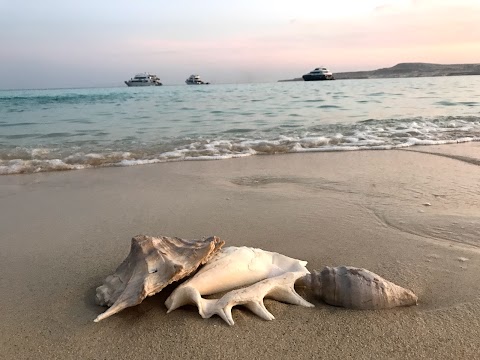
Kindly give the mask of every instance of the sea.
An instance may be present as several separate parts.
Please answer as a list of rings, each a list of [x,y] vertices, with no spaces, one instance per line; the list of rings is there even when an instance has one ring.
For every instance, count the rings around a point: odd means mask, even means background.
[[[178,85],[154,87],[129,87],[27,90],[0,90],[0,174],[4,175],[118,166],[128,166],[176,161],[218,160],[250,156],[289,153],[336,151],[387,150],[399,148],[480,141],[480,75],[447,77],[346,80],[307,82],[286,82],[251,84],[216,84],[197,86]]]

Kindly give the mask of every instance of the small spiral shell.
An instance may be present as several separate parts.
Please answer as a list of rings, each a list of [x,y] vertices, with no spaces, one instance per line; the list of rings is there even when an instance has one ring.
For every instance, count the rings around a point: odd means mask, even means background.
[[[307,286],[311,288],[315,296],[331,305],[355,309],[385,309],[400,306],[405,306],[416,305],[418,298],[412,291],[403,288],[391,282],[368,270],[364,269],[346,266],[332,267],[327,266],[322,271],[314,270],[304,281]]]

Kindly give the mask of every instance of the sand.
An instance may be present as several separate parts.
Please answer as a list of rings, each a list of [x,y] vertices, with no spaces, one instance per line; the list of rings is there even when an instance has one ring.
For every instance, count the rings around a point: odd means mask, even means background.
[[[480,353],[480,167],[468,159],[480,159],[478,143],[452,146],[415,148],[411,151],[374,151],[263,156],[230,160],[171,163],[154,165],[0,177],[0,359],[209,359],[238,358],[261,359],[408,359],[472,359]],[[95,288],[118,266],[128,253],[131,237],[139,233],[194,238],[215,235],[225,240],[227,245],[259,247],[308,261],[308,269],[319,269],[326,265],[350,265],[367,268],[398,284],[411,289],[419,296],[419,306],[378,311],[357,311],[331,307],[313,299],[316,308],[306,308],[265,300],[266,306],[277,319],[265,322],[240,306],[233,311],[235,325],[231,328],[219,318],[202,319],[194,307],[184,307],[167,315],[164,302],[173,287],[99,323],[92,320],[105,309],[94,304]]]

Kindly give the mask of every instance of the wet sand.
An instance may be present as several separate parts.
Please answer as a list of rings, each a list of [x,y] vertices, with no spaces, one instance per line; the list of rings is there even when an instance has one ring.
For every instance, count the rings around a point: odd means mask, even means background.
[[[387,358],[472,359],[480,353],[480,182],[480,165],[463,158],[480,160],[479,143],[431,147],[418,147],[407,150],[279,155],[217,161],[171,163],[154,165],[0,177],[0,358],[118,359],[162,358],[179,359],[197,358],[306,359]],[[95,288],[118,266],[128,253],[131,237],[139,233],[194,238],[215,235],[226,241],[226,245],[258,247],[308,261],[308,269],[319,269],[326,265],[351,265],[366,268],[398,284],[411,289],[419,296],[419,306],[378,311],[357,311],[331,307],[308,297],[317,307],[306,308],[265,300],[266,306],[277,319],[265,322],[240,306],[233,311],[235,325],[231,328],[218,317],[202,319],[194,307],[181,308],[167,315],[164,302],[173,287],[99,323],[92,320],[105,309],[94,304]]]

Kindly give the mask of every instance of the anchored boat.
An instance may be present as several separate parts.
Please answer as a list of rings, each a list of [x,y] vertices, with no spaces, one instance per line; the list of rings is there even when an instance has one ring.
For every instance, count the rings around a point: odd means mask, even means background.
[[[306,74],[301,77],[306,81],[313,81],[330,80],[334,80],[334,76],[333,75],[327,68],[323,67],[319,67]]]
[[[134,77],[129,80],[125,81],[125,84],[130,87],[135,86],[161,86],[162,84],[157,76],[153,74],[145,73],[141,73],[134,76]]]
[[[190,77],[185,80],[187,81],[185,81],[187,85],[204,85],[209,84],[209,82],[205,82],[202,80],[201,79],[199,75],[191,75]]]

